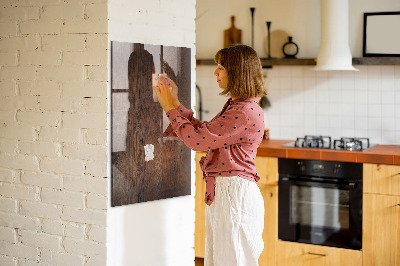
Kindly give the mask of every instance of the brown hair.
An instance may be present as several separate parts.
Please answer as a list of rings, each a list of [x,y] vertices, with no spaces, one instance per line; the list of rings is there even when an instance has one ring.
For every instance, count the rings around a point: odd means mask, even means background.
[[[227,48],[223,48],[217,52],[214,59],[216,63],[222,65],[227,70],[228,76],[228,83],[227,88],[222,91],[219,95],[227,95],[234,98],[244,98],[261,97],[267,94],[264,85],[261,62],[255,50],[248,46],[244,45],[234,45]]]

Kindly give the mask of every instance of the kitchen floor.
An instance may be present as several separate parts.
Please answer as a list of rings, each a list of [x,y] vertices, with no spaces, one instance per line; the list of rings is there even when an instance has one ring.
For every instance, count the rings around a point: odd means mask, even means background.
[[[197,258],[196,256],[195,261],[195,266],[204,266],[204,259],[202,258]]]

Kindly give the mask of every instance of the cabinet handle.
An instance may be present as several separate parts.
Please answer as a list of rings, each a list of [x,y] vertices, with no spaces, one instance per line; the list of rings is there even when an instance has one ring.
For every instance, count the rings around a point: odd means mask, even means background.
[[[328,254],[322,254],[318,253],[308,252],[308,254],[313,255],[324,256],[328,256]]]
[[[400,206],[400,204],[397,204],[397,206]]]

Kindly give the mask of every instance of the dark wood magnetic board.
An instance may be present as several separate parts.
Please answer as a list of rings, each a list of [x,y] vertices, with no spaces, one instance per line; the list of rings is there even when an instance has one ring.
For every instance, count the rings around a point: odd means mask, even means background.
[[[111,177],[112,181],[111,196],[111,207],[183,196],[191,194],[191,152],[178,137],[163,138],[162,134],[169,123],[162,108],[153,95],[152,80],[152,73],[166,73],[177,85],[179,89],[178,94],[180,102],[189,109],[191,105],[191,53],[190,48],[134,43],[117,42],[111,41]]]

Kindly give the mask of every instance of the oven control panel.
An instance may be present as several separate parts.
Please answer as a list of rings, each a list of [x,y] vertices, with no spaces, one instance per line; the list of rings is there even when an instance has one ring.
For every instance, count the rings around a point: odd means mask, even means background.
[[[283,174],[296,176],[296,175],[324,177],[335,178],[347,178],[362,179],[362,164],[360,163],[339,162],[335,161],[309,160],[299,159],[293,159],[279,158],[278,163],[278,170],[279,174]]]

